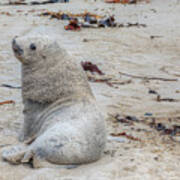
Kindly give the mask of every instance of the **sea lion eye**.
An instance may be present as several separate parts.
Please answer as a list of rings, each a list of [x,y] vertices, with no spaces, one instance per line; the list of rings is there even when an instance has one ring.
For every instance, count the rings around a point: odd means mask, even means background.
[[[35,44],[31,43],[33,44],[30,44],[30,49],[32,50],[36,50],[36,48]]]

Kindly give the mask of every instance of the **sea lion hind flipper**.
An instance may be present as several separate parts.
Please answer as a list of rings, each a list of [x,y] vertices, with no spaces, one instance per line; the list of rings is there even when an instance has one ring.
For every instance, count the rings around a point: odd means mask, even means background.
[[[18,145],[13,145],[9,147],[4,148],[2,152],[2,159],[5,161],[7,161],[11,163],[12,164],[20,164],[22,159],[23,159],[24,155],[25,154],[27,150],[27,146],[23,145],[24,144],[20,144]]]

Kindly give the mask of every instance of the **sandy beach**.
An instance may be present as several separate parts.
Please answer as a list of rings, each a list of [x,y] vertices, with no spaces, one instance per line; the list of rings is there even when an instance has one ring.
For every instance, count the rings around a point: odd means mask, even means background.
[[[23,106],[21,96],[21,89],[4,87],[3,84],[19,87],[21,86],[21,67],[19,62],[15,58],[11,49],[11,42],[14,37],[22,35],[34,29],[44,34],[56,37],[57,39],[78,62],[89,61],[97,65],[104,75],[93,74],[89,72],[86,74],[96,79],[101,79],[101,82],[89,82],[102,111],[106,116],[108,135],[108,141],[106,149],[101,160],[91,164],[83,165],[71,170],[63,169],[53,169],[49,168],[35,169],[28,165],[11,165],[5,162],[0,159],[0,180],[118,180],[178,180],[180,176],[180,72],[180,2],[177,0],[151,0],[150,3],[140,2],[136,4],[109,4],[102,1],[72,0],[68,3],[58,3],[34,6],[26,5],[3,5],[9,1],[3,0],[0,5],[0,102],[11,100],[16,103],[0,105],[0,154],[3,147],[18,143],[18,137],[23,121]],[[114,15],[116,23],[125,25],[123,27],[95,28],[83,28],[79,31],[66,31],[64,27],[68,22],[44,16],[38,16],[46,11],[50,12],[81,13],[88,12],[102,16],[107,16]],[[142,24],[145,26],[127,26],[127,24]],[[108,78],[108,83],[104,80]],[[173,131],[176,126],[176,132]]]

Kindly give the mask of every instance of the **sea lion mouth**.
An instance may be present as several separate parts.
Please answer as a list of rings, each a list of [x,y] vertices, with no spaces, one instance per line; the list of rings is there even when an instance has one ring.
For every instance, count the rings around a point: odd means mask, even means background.
[[[22,58],[21,57],[24,53],[23,49],[21,49],[21,48],[16,42],[16,37],[15,37],[12,42],[12,48],[14,52],[14,53],[18,59],[22,62],[23,62]]]

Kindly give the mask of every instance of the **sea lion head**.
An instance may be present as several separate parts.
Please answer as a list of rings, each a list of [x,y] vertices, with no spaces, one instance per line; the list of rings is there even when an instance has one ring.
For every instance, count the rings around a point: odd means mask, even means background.
[[[34,63],[40,59],[42,60],[42,59],[46,60],[47,56],[51,56],[58,49],[60,50],[59,46],[56,40],[47,35],[41,35],[35,34],[33,35],[29,35],[21,37],[17,37],[17,35],[12,41],[12,48],[16,58],[23,64],[29,64]]]

